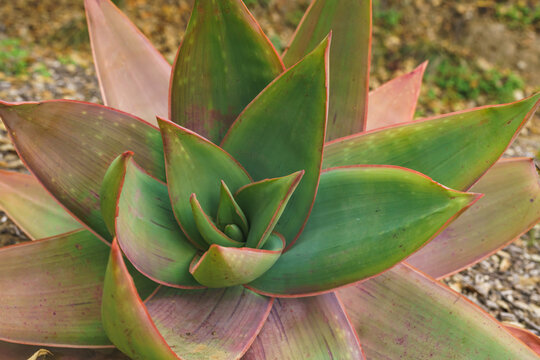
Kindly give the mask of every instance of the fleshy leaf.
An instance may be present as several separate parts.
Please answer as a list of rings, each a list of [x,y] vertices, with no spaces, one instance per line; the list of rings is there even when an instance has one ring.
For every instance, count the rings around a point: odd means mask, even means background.
[[[400,264],[389,271],[372,279],[338,291],[338,295],[342,300],[356,330],[367,358],[380,359],[426,359],[430,358],[451,359],[470,359],[474,358],[491,359],[539,359],[532,351],[506,331],[502,325],[463,296],[454,292],[438,282],[405,265]]]
[[[254,293],[242,287],[238,286],[221,289],[193,290],[181,290],[163,287],[147,303],[148,310],[157,327],[175,351],[185,360],[204,360],[208,359],[217,360],[239,359],[247,350],[262,327],[271,309],[273,300]]]
[[[521,328],[506,324],[505,326],[506,330],[510,332],[514,336],[520,340],[524,343],[538,355],[540,356],[540,338],[531,332]]]
[[[198,282],[210,288],[218,288],[244,284],[252,281],[266,272],[278,259],[285,245],[284,239],[280,235],[273,233],[269,237],[265,245],[262,249],[257,249],[246,247],[241,248],[225,247],[216,245],[212,245],[206,253],[196,262],[194,262],[190,271]]]
[[[305,170],[302,183],[298,186],[276,228],[277,232],[283,234],[288,244],[292,243],[305,223],[313,203],[319,180],[327,113],[327,86],[329,37],[299,63],[287,71],[266,88],[244,111],[235,122],[224,139],[222,147],[238,160],[256,181],[288,175],[296,171]]]
[[[126,270],[119,247],[114,241],[105,283],[103,307],[104,326],[111,340],[124,352],[131,357],[138,359],[207,359],[226,360],[238,358],[245,352],[257,334],[270,311],[272,300],[256,294],[241,287],[237,287],[215,290],[186,290],[162,287],[149,299],[143,304]]]
[[[85,0],[86,15],[94,61],[104,103],[109,106],[125,111],[156,125],[156,116],[168,116],[168,106],[169,79],[171,71],[171,67],[164,58],[135,25],[109,0]]]
[[[130,154],[124,154],[113,163],[109,172],[119,173],[122,182],[115,184],[117,188],[104,189],[107,193],[120,194],[116,201],[116,235],[118,242],[124,253],[134,266],[141,272],[154,281],[170,286],[186,288],[201,287],[189,273],[189,266],[197,251],[187,239],[176,222],[170,203],[167,186],[146,173],[135,163]]]
[[[36,103],[9,104],[0,101],[0,115],[20,156],[30,170],[44,186],[62,205],[102,238],[107,239],[111,237],[101,215],[99,193],[104,174],[112,160],[125,151],[130,150],[135,153],[135,158],[147,171],[161,179],[165,178],[162,144],[159,132],[153,127],[139,119],[118,111],[98,105],[79,102],[61,100]]]
[[[245,215],[242,210],[236,202],[230,190],[222,180],[221,184],[220,201],[219,200],[218,210],[216,218],[217,225],[222,227],[226,226],[230,224],[234,224],[240,227],[243,232],[243,234],[247,234],[249,230],[247,219]]]
[[[55,347],[48,350],[52,353],[52,356],[45,359],[74,360],[130,360],[119,351],[115,349],[99,349],[95,350],[85,349],[81,349],[59,348]],[[22,345],[4,342],[0,341],[0,354],[7,360],[19,360],[28,359],[33,354],[43,348],[43,346]],[[42,360],[42,357],[37,359]]]
[[[540,220],[540,186],[537,172],[532,159],[510,159],[500,161],[493,167],[472,187],[471,191],[486,195],[476,203],[437,237],[407,260],[412,265],[431,276],[438,278],[442,278],[468,267],[493,253],[528,230]]]
[[[220,148],[202,137],[167,120],[159,119],[159,123],[162,133],[167,173],[167,179],[173,210],[184,232],[195,245],[205,250],[208,246],[198,231],[193,216],[190,200],[191,195],[195,193],[204,211],[212,217],[217,212],[219,203],[221,180],[225,181],[233,192],[242,186],[250,182],[249,176],[236,160]]]
[[[246,185],[240,189],[235,196],[238,203],[245,213],[249,224],[249,231],[246,242],[246,247],[257,248],[261,248],[269,237],[285,209],[290,198],[297,187],[305,171],[300,171],[284,177],[264,180]]]
[[[393,79],[374,90],[369,93],[368,102],[369,104],[367,117],[366,130],[371,130],[402,123],[406,123],[413,120],[414,115],[421,87],[423,75],[427,66],[427,60],[411,72]]]
[[[127,159],[133,156],[133,152],[125,152],[113,160],[105,173],[100,189],[100,207],[103,219],[111,235],[115,237],[115,222],[117,214],[117,203],[125,176]]]
[[[81,230],[42,240],[7,247],[0,249],[0,287],[2,291],[0,306],[0,339],[29,344],[83,346],[107,346],[111,345],[102,327],[100,310],[101,294],[109,247],[99,240],[89,231]]]
[[[214,244],[229,247],[241,247],[245,245],[244,240],[233,240],[217,227],[215,223],[205,213],[197,199],[195,194],[193,194],[190,199],[194,219],[200,234],[209,246]]]
[[[325,147],[323,167],[327,168],[339,166],[361,164],[381,164],[403,166],[420,172],[449,187],[464,190],[473,185],[477,180],[502,154],[522,126],[534,113],[540,104],[540,93],[524,100],[505,105],[484,107],[434,118],[340,139],[329,143]]]
[[[152,358],[163,359],[180,359],[167,344],[153,323],[146,308],[137,292],[134,282],[127,269],[116,239],[112,244],[111,251],[105,277],[101,310],[104,328],[109,338],[120,350],[131,358],[140,359]]]
[[[283,56],[284,63],[288,67],[294,64],[316,47],[327,34],[332,30],[332,46],[330,58],[331,67],[329,108],[327,138],[329,140],[363,131],[367,106],[371,45],[371,0],[314,0],[304,16],[296,31],[294,38]]]
[[[221,140],[229,127],[248,103],[269,83],[283,71],[283,64],[270,42],[241,0],[224,0],[218,1],[196,0],[183,42],[178,52],[174,67],[171,84],[170,114],[173,121],[198,133],[217,143]]]
[[[41,185],[33,176],[16,172],[0,170],[0,208],[7,213],[10,218],[32,239],[44,238],[75,230],[81,228],[81,224],[65,211]]]
[[[477,199],[477,194],[462,193],[443,187],[421,174],[403,168],[376,166],[359,166],[329,170],[322,174],[318,193],[312,213],[301,236],[291,249],[283,253],[272,268],[247,286],[260,293],[278,296],[306,296],[326,291],[373,276],[393,266],[414,252],[437,234],[440,229]]]
[[[334,293],[330,293],[314,297],[295,299],[276,299],[271,312],[260,333],[242,360],[275,359],[323,359],[358,360],[365,359],[356,334],[346,315],[342,306]]]

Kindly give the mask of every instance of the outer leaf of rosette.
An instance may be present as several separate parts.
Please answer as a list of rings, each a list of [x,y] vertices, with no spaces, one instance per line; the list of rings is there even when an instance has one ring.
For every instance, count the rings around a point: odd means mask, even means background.
[[[246,185],[239,190],[235,197],[240,206],[246,214],[250,226],[246,241],[246,246],[253,248],[262,248],[276,225],[286,207],[288,202],[304,174],[304,171],[299,171],[290,175],[279,178],[264,180]]]
[[[30,238],[35,239],[44,238],[64,233],[81,228],[81,224],[65,211],[43,187],[36,178],[30,175],[17,172],[0,170],[0,207]]]
[[[204,212],[215,217],[219,204],[221,180],[225,181],[233,192],[251,181],[250,177],[242,167],[233,157],[213,143],[193,132],[164,119],[158,118],[158,122],[161,129],[165,154],[166,171],[170,197],[174,213],[182,229],[190,241],[200,249],[207,249],[208,245],[198,231],[193,215],[190,200],[191,194],[196,194]]]
[[[220,198],[216,220],[218,226],[222,227],[226,226],[230,224],[234,224],[240,227],[243,232],[243,234],[247,234],[249,230],[248,223],[247,219],[244,213],[234,198],[230,190],[227,186],[223,180],[221,186]]]
[[[195,222],[200,234],[209,246],[214,244],[227,247],[244,247],[245,242],[232,239],[219,229],[209,216],[205,213],[197,199],[196,195],[192,194],[190,201]]]
[[[302,182],[296,190],[276,227],[276,231],[282,234],[289,245],[293,242],[303,227],[312,207],[319,181],[327,117],[328,83],[328,60],[330,41],[330,35],[316,49],[270,84],[243,112],[234,123],[222,143],[223,148],[238,160],[256,181],[288,175],[296,171],[305,170]]]
[[[162,144],[159,131],[153,126],[140,119],[120,111],[95,104],[63,100],[11,104],[0,101],[0,115],[21,158],[42,185],[71,213],[102,239],[107,240],[112,239],[101,215],[99,194],[101,183],[111,161],[120,154],[127,150],[133,151],[139,164],[153,175],[161,179],[165,178]]]
[[[176,221],[170,204],[167,187],[164,183],[152,177],[137,165],[133,159],[132,153],[126,152],[112,162],[102,186],[102,206],[104,219],[108,225],[112,223],[115,227],[115,235],[120,246],[131,263],[141,272],[154,281],[169,286],[184,288],[201,287],[189,273],[189,266],[197,251],[184,235]]]
[[[229,127],[247,104],[255,98],[259,92],[284,70],[283,64],[268,38],[264,34],[260,27],[241,0],[223,0],[217,1],[199,0],[195,3],[184,39],[179,49],[174,66],[170,87],[170,116],[172,121],[197,132],[218,144]]]
[[[266,320],[272,304],[272,299],[258,295],[242,287],[232,287],[224,289],[187,290],[162,286],[148,299],[143,303],[128,273],[119,246],[114,241],[106,274],[102,306],[103,326],[112,342],[121,350],[133,359],[208,359],[223,360],[238,359],[245,353]]]
[[[263,274],[272,267],[279,257],[284,247],[285,242],[282,236],[276,233],[272,233],[262,249],[255,249],[246,247],[240,248],[223,247],[218,245],[212,245],[206,253],[196,262],[194,262],[190,270],[193,275],[198,282],[210,288],[218,288],[244,284],[254,280]]]
[[[324,154],[324,168],[362,164],[381,164],[401,166],[418,171],[449,187],[460,190],[468,189],[497,161],[525,123],[531,118],[540,104],[540,92],[530,97],[510,104],[482,107],[400,125],[350,136],[326,143]]]

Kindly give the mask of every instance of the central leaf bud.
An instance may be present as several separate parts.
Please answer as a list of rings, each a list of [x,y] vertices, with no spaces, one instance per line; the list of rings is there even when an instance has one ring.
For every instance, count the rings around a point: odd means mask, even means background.
[[[218,207],[214,217],[210,217],[198,201],[196,194],[192,194],[190,198],[191,207],[197,230],[208,246],[207,250],[193,261],[190,271],[197,281],[208,287],[223,287],[249,283],[267,271],[277,260],[285,245],[285,239],[274,230],[292,194],[296,188],[303,175],[303,170],[281,178],[267,179],[249,184],[242,187],[233,195],[222,179]]]

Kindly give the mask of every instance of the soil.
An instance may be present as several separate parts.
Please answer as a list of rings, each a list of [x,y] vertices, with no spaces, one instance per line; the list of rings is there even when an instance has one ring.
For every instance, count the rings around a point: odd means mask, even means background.
[[[461,57],[464,62],[480,69],[496,69],[502,73],[515,73],[525,81],[523,87],[514,91],[516,100],[540,89],[540,72],[534,71],[540,67],[540,25],[537,21],[522,27],[494,15],[500,6],[509,6],[514,2],[489,0],[478,1],[406,0],[400,1],[374,1],[375,10],[380,10],[380,17],[375,12],[371,87],[376,87],[387,80],[411,70],[427,58],[435,58],[435,65],[428,66],[427,77],[437,63],[437,52]],[[62,98],[101,102],[85,28],[83,2],[78,0],[20,0],[0,2],[0,39],[20,39],[20,46],[30,52],[24,58],[27,71],[15,74],[0,70],[0,99],[8,101],[42,100]],[[526,328],[540,335],[540,241],[537,235],[540,228],[536,228],[499,252],[469,269],[444,280],[449,286],[465,295],[502,321]],[[188,20],[192,1],[168,0],[122,0],[120,5],[128,15],[156,45],[168,60],[172,61]],[[302,13],[308,6],[309,0],[261,0],[249,6],[269,37],[280,46],[286,46]],[[449,100],[441,89],[428,80],[422,91],[419,107],[420,113],[427,115],[463,109],[488,103],[489,97],[481,95],[471,100]],[[504,156],[536,156],[540,146],[540,118],[537,114]],[[5,130],[0,126],[0,167],[18,171],[26,171],[6,137]],[[0,213],[0,246],[27,240],[25,236],[4,214]],[[393,14],[399,13],[397,24],[392,24]]]

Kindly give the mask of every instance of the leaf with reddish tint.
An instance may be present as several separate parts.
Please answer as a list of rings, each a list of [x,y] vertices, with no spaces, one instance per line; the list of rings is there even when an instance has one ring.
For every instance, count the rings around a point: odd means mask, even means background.
[[[311,215],[302,234],[294,245],[280,257],[272,268],[247,286],[262,294],[277,296],[309,296],[373,276],[393,266],[407,257],[435,236],[437,232],[478,198],[477,194],[463,193],[446,188],[419,173],[403,168],[376,166],[358,166],[329,170],[322,174],[316,201]]]
[[[536,354],[540,356],[540,338],[531,332],[521,328],[506,324],[505,325],[506,330],[510,332],[514,336],[520,340],[533,350]]]
[[[199,233],[194,220],[190,200],[191,195],[195,193],[204,211],[210,216],[214,216],[218,209],[220,194],[221,180],[225,181],[233,193],[242,186],[250,182],[249,176],[236,160],[220,148],[202,137],[167,120],[159,119],[165,153],[165,158],[167,174],[167,180],[173,209],[183,231],[194,244],[202,249],[206,249],[208,245]]]
[[[171,83],[170,114],[173,121],[202,135],[218,144],[229,127],[247,104],[253,100],[261,90],[283,71],[283,64],[270,42],[241,0],[202,1],[196,0],[193,10],[183,41],[176,58]]]
[[[172,348],[176,350],[183,359],[198,359],[227,360],[240,358],[247,350],[259,332],[268,316],[273,303],[272,299],[256,294],[245,288],[238,286],[220,289],[194,290],[182,290],[163,287],[146,303],[148,311],[159,330],[167,340]]]
[[[242,359],[247,360],[270,359],[323,359],[358,360],[365,359],[356,334],[346,315],[342,306],[334,293],[330,293],[313,297],[294,299],[276,299],[271,312],[256,340]]]
[[[427,60],[411,72],[396,78],[382,85],[369,93],[368,104],[369,102],[367,118],[366,130],[371,130],[402,123],[406,123],[413,120],[414,115],[421,87],[423,75],[427,66]]]
[[[102,238],[107,239],[112,238],[101,216],[99,193],[104,174],[112,160],[120,154],[128,150],[133,151],[138,162],[153,175],[161,179],[165,178],[162,143],[159,132],[154,128],[141,120],[124,113],[98,105],[87,103],[60,100],[35,103],[10,104],[0,101],[0,115],[20,156],[29,169],[44,186],[62,205]]]
[[[362,347],[368,359],[426,359],[430,358],[449,359],[470,359],[474,358],[491,359],[538,359],[534,352],[507,332],[501,324],[463,296],[408,266],[400,264],[394,268],[372,279],[338,291],[338,296],[343,302],[353,325],[358,333]]]
[[[47,348],[52,354],[51,359],[66,360],[128,360],[130,359],[116,349],[100,349],[96,350],[61,348],[53,347],[55,348]],[[0,353],[5,360],[21,360],[30,358],[36,352],[43,348],[43,346],[22,345],[4,342],[0,341]],[[43,358],[37,358],[41,360]]]
[[[0,338],[14,342],[50,345],[91,346],[107,346],[111,344],[102,328],[100,308],[103,280],[110,248],[88,231],[80,230],[48,239],[6,247],[0,250],[0,286],[2,290],[0,306]]]
[[[149,359],[207,359],[226,360],[238,358],[245,352],[259,331],[271,308],[272,300],[256,294],[241,287],[234,287],[216,290],[184,290],[167,287],[162,287],[148,300],[143,304],[128,274],[118,245],[114,242],[105,282],[103,308],[104,326],[111,340],[124,352],[131,357]]]
[[[538,175],[532,159],[507,159],[499,162],[484,175],[470,190],[477,193],[482,193],[486,195],[476,203],[431,242],[409,258],[407,262],[433,277],[442,278],[470,266],[495,252],[527,231],[540,220],[540,187]]]
[[[180,359],[168,345],[156,328],[149,314],[138,293],[132,278],[128,271],[116,239],[112,244],[110,255],[104,282],[102,303],[101,310],[104,328],[110,340],[125,354],[135,359]]]
[[[237,248],[212,245],[202,256],[197,262],[194,262],[190,270],[199,283],[210,288],[218,288],[244,284],[249,283],[263,274],[274,265],[283,250],[285,243],[283,237],[273,232],[268,238],[263,248],[257,249],[247,247]]]
[[[60,234],[81,228],[81,224],[64,210],[33,176],[15,172],[0,170],[0,207],[30,238],[35,239],[48,237]]]
[[[290,198],[299,184],[301,179],[305,171],[300,171],[284,177],[264,180],[249,184],[239,189],[235,197],[240,207],[245,212],[249,225],[249,231],[246,242],[246,247],[259,248],[263,247],[285,209]]]
[[[102,95],[103,101],[107,105],[135,115],[151,123],[156,124],[156,116],[168,116],[168,106],[169,79],[172,68],[150,42],[120,10],[110,0],[85,0],[86,15],[94,60]]]
[[[222,231],[215,224],[204,211],[197,199],[195,194],[192,194],[190,201],[195,222],[200,234],[209,246],[214,244],[227,247],[241,247],[245,245],[244,239],[233,239],[228,236]]]
[[[302,181],[296,190],[276,227],[276,231],[283,234],[288,244],[294,241],[309,215],[315,196],[319,179],[326,123],[327,83],[329,39],[327,38],[310,54],[299,63],[283,74],[264,90],[245,110],[234,123],[223,142],[222,147],[238,160],[256,181],[284,176],[300,170],[305,171]]]
[[[126,256],[137,269],[151,279],[164,285],[186,288],[201,287],[189,273],[189,266],[197,251],[187,239],[176,222],[170,203],[167,186],[142,170],[134,161],[130,153],[119,156],[113,163],[107,173],[117,173],[121,179],[120,183],[112,182],[110,188],[103,188],[104,192],[119,195],[115,202],[115,213],[116,235],[118,242]]]
[[[296,31],[291,43],[283,56],[284,63],[288,67],[293,65],[314,49],[327,34],[332,30],[332,48],[330,54],[331,71],[330,76],[330,91],[327,138],[329,140],[363,131],[367,106],[371,45],[371,0],[314,0],[304,16]]]
[[[449,187],[464,190],[473,185],[495,162],[502,154],[519,131],[540,105],[540,93],[525,99],[511,104],[483,107],[424,120],[340,139],[329,143],[325,147],[323,168],[361,164],[381,164],[403,166],[420,172]]]

